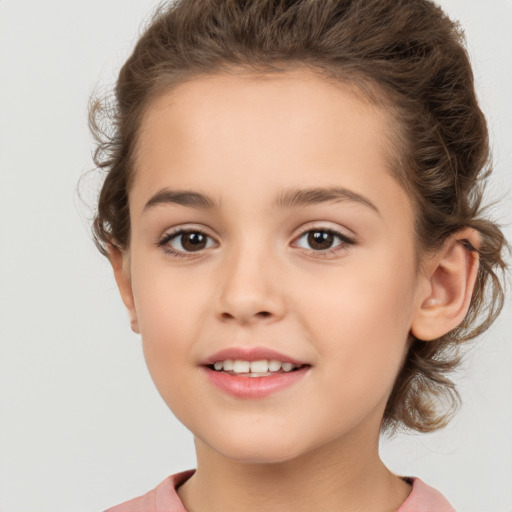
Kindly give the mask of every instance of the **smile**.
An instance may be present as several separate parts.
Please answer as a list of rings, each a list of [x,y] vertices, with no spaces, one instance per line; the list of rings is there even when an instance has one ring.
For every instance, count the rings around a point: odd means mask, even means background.
[[[265,377],[273,375],[277,373],[287,373],[296,370],[303,365],[296,365],[290,362],[284,362],[274,359],[270,360],[262,359],[264,360],[251,361],[236,359],[237,360],[227,359],[223,361],[217,361],[212,365],[210,365],[210,369],[219,372],[226,372],[232,375],[242,375],[253,378],[258,377]]]
[[[264,347],[232,347],[219,352],[202,361],[201,366],[211,384],[222,392],[239,399],[261,399],[277,393],[297,384],[310,373],[311,365]]]

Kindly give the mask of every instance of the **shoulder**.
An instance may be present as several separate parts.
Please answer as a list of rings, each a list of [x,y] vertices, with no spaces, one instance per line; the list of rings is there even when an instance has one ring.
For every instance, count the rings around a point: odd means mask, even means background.
[[[186,512],[186,511],[175,489],[194,474],[195,470],[189,470],[172,475],[167,478],[156,487],[144,495],[140,496],[108,509],[104,512]]]
[[[402,505],[397,512],[455,512],[455,510],[441,493],[434,488],[428,485],[418,478],[410,477],[412,478],[405,478],[405,480],[412,484],[412,491],[406,500]]]

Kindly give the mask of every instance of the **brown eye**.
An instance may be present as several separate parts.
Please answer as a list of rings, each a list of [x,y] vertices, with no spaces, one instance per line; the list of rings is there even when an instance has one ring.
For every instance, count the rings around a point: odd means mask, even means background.
[[[312,249],[317,250],[325,250],[331,248],[335,237],[331,232],[323,231],[309,231],[307,238],[308,243]]]
[[[185,233],[180,235],[182,247],[187,251],[196,251],[205,248],[207,241],[207,237],[201,233],[197,232],[192,232],[190,233]]]
[[[208,235],[200,231],[194,230],[179,230],[178,232],[172,233],[165,236],[159,243],[159,246],[166,247],[168,251],[177,254],[196,252],[215,246],[214,240]]]
[[[298,247],[319,252],[331,250],[355,243],[352,239],[336,231],[328,229],[312,229],[305,232],[298,238],[296,243]]]

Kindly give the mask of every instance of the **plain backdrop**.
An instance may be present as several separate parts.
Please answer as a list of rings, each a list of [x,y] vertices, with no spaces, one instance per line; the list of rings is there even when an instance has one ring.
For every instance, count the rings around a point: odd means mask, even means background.
[[[89,236],[89,205],[93,205],[99,176],[92,174],[81,189],[85,203],[76,194],[78,178],[91,168],[92,141],[87,130],[87,102],[94,89],[105,91],[113,85],[118,69],[131,50],[142,25],[157,3],[153,0],[91,0],[87,2],[0,0],[0,512],[73,512],[101,510],[149,490],[170,474],[196,466],[191,435],[176,421],[155,390],[144,363],[139,338],[132,333],[107,262],[96,250]],[[500,320],[472,349],[456,379],[465,405],[450,427],[432,435],[403,435],[382,443],[382,457],[395,473],[418,476],[441,490],[460,512],[512,512],[512,309],[510,299]],[[465,27],[481,103],[490,123],[496,171],[489,189],[489,199],[505,197],[492,213],[506,224],[512,222],[512,56],[512,0],[441,0],[441,5]],[[504,229],[512,239],[509,225]]]

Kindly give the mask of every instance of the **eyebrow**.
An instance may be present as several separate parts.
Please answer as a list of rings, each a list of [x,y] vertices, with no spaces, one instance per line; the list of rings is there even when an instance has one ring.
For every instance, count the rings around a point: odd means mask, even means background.
[[[295,189],[291,189],[282,193],[276,201],[275,206],[279,208],[296,208],[328,202],[347,202],[358,203],[368,207],[380,215],[380,212],[376,205],[364,196],[343,187],[328,187],[320,188]]]
[[[367,198],[357,193],[343,187],[314,187],[316,188],[296,189],[289,189],[280,194],[272,206],[275,208],[282,209],[299,208],[327,202],[349,202],[361,204],[371,209],[380,215],[378,208]],[[204,194],[188,190],[173,190],[166,188],[159,191],[149,199],[144,207],[144,212],[158,206],[166,204],[177,204],[183,206],[207,210],[220,209],[220,203]]]

